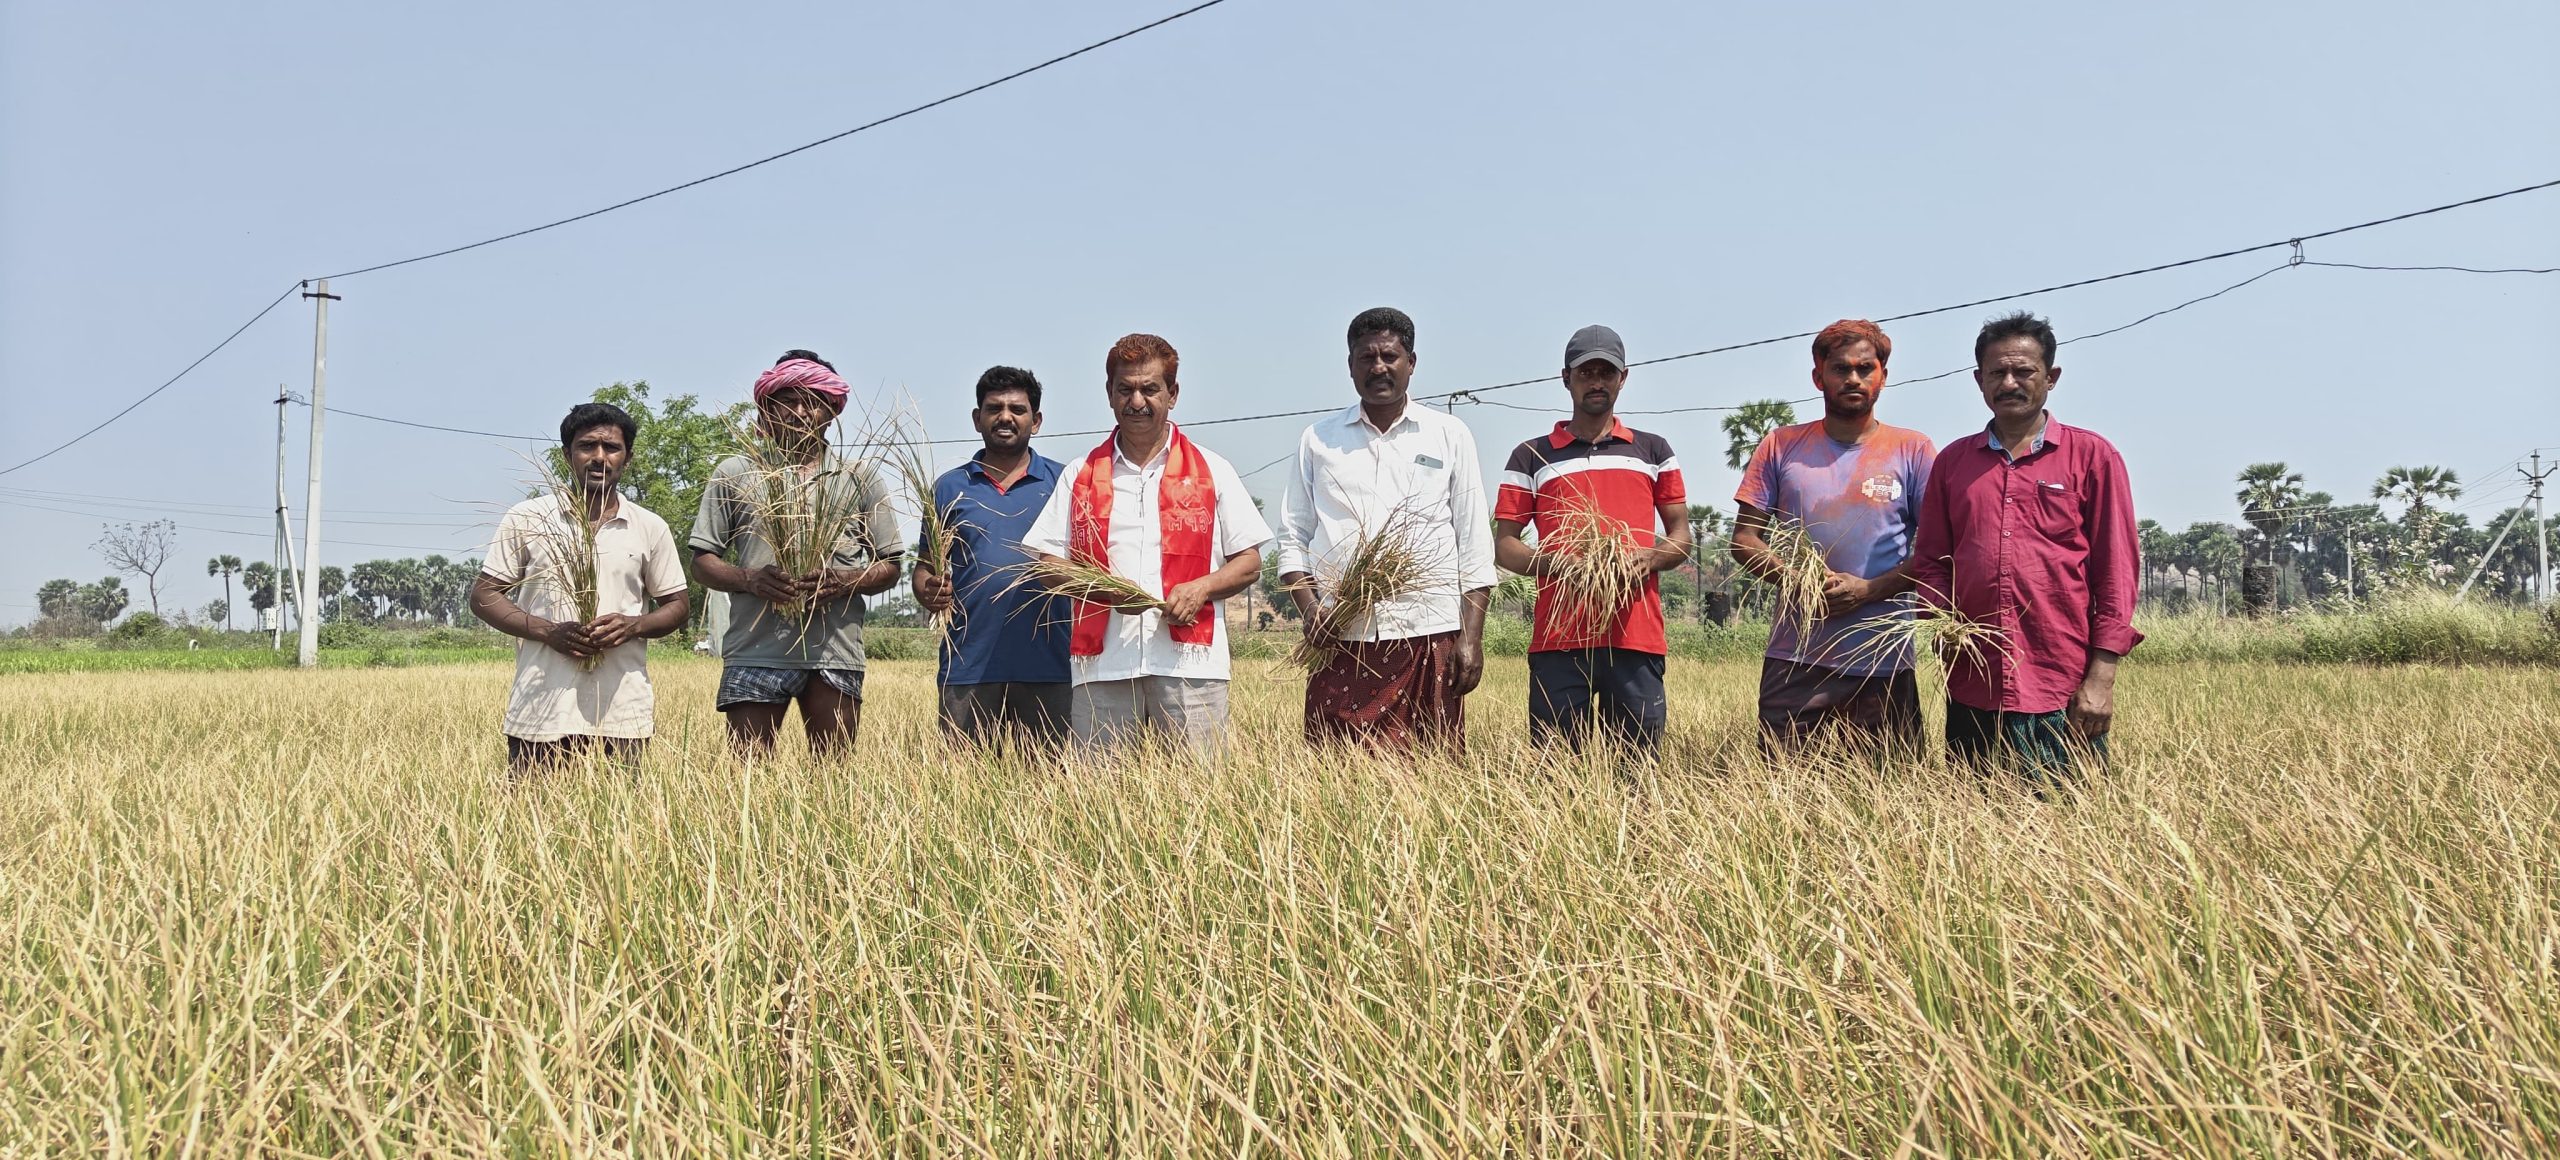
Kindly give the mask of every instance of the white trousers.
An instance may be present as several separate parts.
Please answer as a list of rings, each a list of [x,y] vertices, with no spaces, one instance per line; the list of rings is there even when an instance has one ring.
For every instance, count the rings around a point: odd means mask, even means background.
[[[1074,687],[1070,714],[1076,743],[1090,747],[1116,747],[1137,741],[1145,732],[1156,732],[1204,757],[1213,757],[1224,742],[1229,711],[1228,680],[1218,679],[1145,676],[1131,679],[1080,683]]]

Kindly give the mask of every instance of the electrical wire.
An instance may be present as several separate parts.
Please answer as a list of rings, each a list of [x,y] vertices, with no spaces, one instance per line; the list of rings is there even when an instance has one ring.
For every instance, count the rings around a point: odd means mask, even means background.
[[[2549,181],[2308,234],[2050,286],[1871,319],[1878,324],[1920,318],[2166,271],[2263,251],[2299,246],[2303,242],[2336,236],[2560,186],[2560,178]],[[1628,363],[1632,367],[1659,364],[1815,337],[1817,330],[1743,342]],[[1472,389],[1471,394],[1549,381],[1543,377]]]
[[[334,545],[371,547],[442,554],[473,550],[469,548],[436,547],[334,539],[329,542]],[[262,540],[272,540],[273,531],[251,532],[178,523],[170,525],[181,530]],[[72,515],[92,519],[97,517],[93,514],[10,500],[0,500],[0,505]],[[323,519],[324,526],[330,521]]]
[[[2560,273],[2560,267],[2544,268],[2479,268],[2445,265],[2409,266],[2379,265],[2305,260],[2301,265],[2374,271],[2405,272],[2435,271],[2493,275],[2510,274],[2543,275]]]
[[[159,385],[92,427],[40,454],[0,470],[0,476],[5,476],[45,460],[83,441],[114,423],[168,389],[222,350],[301,288],[298,283],[282,292],[213,346]]]
[[[2556,179],[2285,239],[2028,290],[1886,316],[1872,321],[1883,323],[1925,317],[2135,277],[2282,247],[2298,247],[2302,242],[2336,236],[2558,187],[2560,179]],[[156,388],[92,428],[35,457],[0,470],[1,477],[48,458],[95,434],[168,388],[225,347],[299,287],[287,289],[219,343]],[[562,225],[687,187],[678,186],[597,211],[464,246],[333,275],[341,278],[421,261]],[[1801,332],[1631,362],[1630,367],[1655,365],[1810,338],[1819,332]],[[1552,376],[1543,376],[1423,396],[1423,401],[1479,401],[1483,393],[1549,382]],[[1210,1],[1013,75],[1023,75],[1225,1]],[[1194,427],[1282,418],[1308,417],[1332,411],[1330,407],[1197,421]],[[382,422],[514,440],[535,438],[460,429],[375,416],[361,416]],[[790,155],[786,152],[687,184],[697,184]],[[1004,81],[1006,77],[942,99],[941,104]],[[799,148],[795,153],[862,130],[858,128]],[[930,445],[967,445],[974,440],[931,440]],[[1100,431],[1061,433],[1061,437],[1080,437],[1107,433]],[[903,116],[928,108],[930,104],[896,115]]]
[[[919,114],[1044,70],[1222,4],[1227,0],[1206,1],[1005,75],[804,144],[698,178],[586,212],[477,241],[406,258],[384,262],[325,276],[332,281],[437,259],[574,224],[741,173]]]
[[[50,502],[73,501],[119,501],[125,504],[143,504],[158,508],[175,507],[256,513],[270,518],[275,510],[273,505],[218,504],[198,501],[183,501],[21,488],[0,487],[0,494]],[[424,516],[449,516],[452,512],[390,509],[349,509],[341,509],[341,514],[352,515]],[[330,517],[323,522],[334,522],[335,517]]]

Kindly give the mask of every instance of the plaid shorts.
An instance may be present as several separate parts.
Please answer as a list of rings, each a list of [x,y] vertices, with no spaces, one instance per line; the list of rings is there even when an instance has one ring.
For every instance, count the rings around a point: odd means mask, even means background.
[[[859,703],[862,699],[864,673],[860,670],[824,669],[792,669],[730,665],[724,668],[715,699],[715,709],[721,712],[742,704],[787,704],[798,700],[814,677]]]

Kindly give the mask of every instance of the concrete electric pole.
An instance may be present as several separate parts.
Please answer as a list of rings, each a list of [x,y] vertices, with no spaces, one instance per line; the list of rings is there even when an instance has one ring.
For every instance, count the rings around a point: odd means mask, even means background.
[[[319,596],[322,463],[326,372],[328,303],[339,297],[328,293],[328,280],[319,279],[315,290],[304,292],[303,297],[315,301],[315,342],[313,359],[310,437],[308,452],[303,577],[299,594],[299,667],[312,668],[318,665]]]

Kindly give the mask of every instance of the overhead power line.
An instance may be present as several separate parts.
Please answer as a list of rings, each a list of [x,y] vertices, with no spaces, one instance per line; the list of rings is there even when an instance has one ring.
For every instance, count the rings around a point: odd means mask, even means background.
[[[1,477],[45,460],[81,442],[119,420],[175,384],[199,366],[225,348],[299,289],[298,285],[287,288],[213,346],[159,385],[92,427],[38,455],[0,470]]]
[[[476,547],[435,547],[335,539],[330,542],[343,545],[371,547],[442,554],[474,551]],[[187,531],[264,540],[271,540],[275,533],[271,530],[252,532],[172,522],[171,526]],[[0,505],[92,518],[98,518],[93,514],[11,500],[0,499]]]
[[[763,166],[1006,84],[1217,6],[1227,0],[1206,0],[1187,8],[1007,74],[848,129],[752,161],[590,211],[468,243],[326,276],[336,280],[408,265],[473,250],[597,217]],[[155,388],[91,428],[30,459],[0,469],[0,476],[8,475],[68,449],[115,422],[184,378],[308,283],[307,279],[283,291],[218,343]]]
[[[433,260],[558,228],[600,216],[738,174],[919,114],[1044,70],[1222,4],[1227,0],[1209,0],[1018,70],[950,94],[765,157],[583,213],[464,244],[406,258],[380,263],[326,276],[335,280]]]
[[[2165,262],[2105,275],[2074,280],[2043,287],[1891,315],[1872,320],[1879,323],[1907,320],[1989,305],[2141,276],[2279,248],[2297,247],[2303,242],[2331,237],[2473,206],[2560,186],[2560,179],[2551,180],[2393,215],[2280,240],[2267,242],[2169,262]],[[298,286],[287,290],[269,303],[213,348],[200,356],[161,385],[92,428],[36,457],[0,470],[1,477],[43,460],[85,439],[108,426],[169,387],[230,343],[234,339],[297,290]],[[1655,365],[1811,338],[1818,332],[1808,331],[1724,345],[1632,362],[1630,367]],[[1535,377],[1419,397],[1428,402],[1475,401],[1475,397],[1494,391],[1516,388],[1550,381],[1551,375],[1542,375]],[[1190,426],[1204,426],[1282,418],[1305,417],[1328,413],[1336,408],[1321,408],[1197,421]],[[433,425],[376,416],[362,416],[377,421],[424,428],[439,429],[505,439],[532,439],[537,437],[508,435],[455,428],[438,428]],[[375,266],[331,277],[342,277],[414,262],[471,247],[458,247],[447,251]],[[1224,1],[1220,0],[1209,0],[1209,3],[1199,5],[1158,21],[1155,25],[1143,26],[1113,39],[1122,38]],[[971,440],[933,440],[936,445],[960,445],[972,442]],[[504,236],[471,244],[475,246],[485,245],[504,240]],[[579,219],[573,218],[534,228],[545,229]],[[2245,281],[2206,297],[2217,296],[2246,283]],[[1079,51],[1086,52],[1111,41],[1103,41]],[[943,99],[943,103],[968,94],[964,92]],[[1067,437],[1085,434],[1100,434],[1101,432],[1077,433],[1061,433]],[[725,175],[716,174],[709,178],[699,179],[693,184]],[[826,142],[820,141],[800,148],[804,149]],[[684,187],[680,186],[659,192],[662,194]],[[777,159],[788,154],[779,154],[765,160]],[[510,236],[520,236],[533,230],[526,230]],[[613,207],[607,207],[603,212],[609,212]],[[919,111],[928,105],[908,112]],[[2143,319],[2129,325],[2138,325]]]
[[[2481,268],[2446,265],[2407,266],[2403,265],[2379,265],[2323,261],[2303,261],[2302,265],[2374,271],[2403,272],[2435,271],[2493,275],[2514,274],[2538,275],[2560,273],[2560,267],[2536,268]]]

